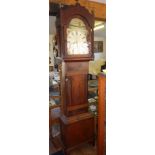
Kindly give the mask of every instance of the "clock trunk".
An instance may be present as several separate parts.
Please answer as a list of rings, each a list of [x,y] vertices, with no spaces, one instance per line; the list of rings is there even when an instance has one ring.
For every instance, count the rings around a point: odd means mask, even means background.
[[[61,103],[62,107],[61,126],[62,139],[64,144],[66,154],[69,154],[70,150],[85,142],[94,142],[94,117],[88,111],[88,78],[87,80],[89,65],[89,61],[92,60],[94,56],[93,51],[93,38],[94,16],[86,9],[78,4],[74,6],[62,7],[57,18],[57,23],[56,21],[58,38],[59,52],[62,59],[61,95],[62,93]],[[78,28],[73,29],[75,37],[74,39],[69,40],[70,34],[67,35],[69,27],[70,29],[70,23],[75,26],[79,25]],[[84,39],[78,38],[83,30],[87,33]],[[68,53],[70,47],[73,49]],[[85,26],[84,28],[79,26]],[[73,46],[75,41],[75,47]],[[68,40],[70,42],[68,45]]]

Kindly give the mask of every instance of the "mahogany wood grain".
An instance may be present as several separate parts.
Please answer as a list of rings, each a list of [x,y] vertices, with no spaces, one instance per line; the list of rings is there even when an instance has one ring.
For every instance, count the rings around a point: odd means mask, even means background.
[[[98,91],[99,98],[98,107],[98,155],[106,155],[106,129],[105,125],[106,119],[106,76],[102,74],[99,76]]]
[[[56,23],[58,38],[58,45],[60,53],[60,55],[65,62],[73,62],[78,61],[83,62],[91,60],[93,60],[94,56],[93,52],[94,44],[94,30],[93,32],[94,24],[94,15],[89,13],[89,11],[85,8],[78,4],[77,5],[73,5],[65,7],[60,8],[60,12],[58,14],[57,18]],[[87,32],[88,30],[87,39],[88,43],[90,43],[88,47],[89,49],[89,53],[87,54],[82,55],[80,54],[73,55],[69,55],[67,51],[67,29],[70,23],[70,21],[74,18],[78,18],[82,20],[86,26]]]
[[[75,120],[79,118],[74,119],[69,122],[65,123],[65,121],[63,121],[61,122],[62,140],[64,144],[66,155],[70,155],[70,151],[78,147],[82,144],[90,142],[92,144],[93,144],[95,140],[94,137],[94,117],[90,116],[88,118],[84,118],[77,120]]]
[[[89,141],[92,142],[94,141],[94,119],[93,115],[88,112],[88,81],[87,77],[88,73],[88,62],[93,59],[94,55],[93,50],[93,44],[94,34],[93,30],[94,26],[94,17],[92,13],[91,15],[87,9],[77,4],[78,5],[64,7],[60,8],[60,11],[56,21],[58,37],[58,45],[62,62],[61,86],[61,98],[62,114],[60,119],[62,138],[63,143],[65,148],[66,154],[69,154],[69,151],[83,143],[85,143]],[[89,45],[89,53],[87,54],[72,55],[68,55],[67,48],[67,28],[70,22],[73,18],[77,18],[77,16],[84,22],[89,33],[88,34],[87,40],[90,44]]]

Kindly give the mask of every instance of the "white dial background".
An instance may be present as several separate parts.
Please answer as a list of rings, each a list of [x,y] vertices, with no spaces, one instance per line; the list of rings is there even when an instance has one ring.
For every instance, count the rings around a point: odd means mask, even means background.
[[[74,24],[71,20],[71,25],[67,30],[67,51],[69,55],[82,54],[88,54],[89,52],[88,42],[87,39],[88,31],[87,31],[85,26],[82,20],[75,18]],[[82,25],[81,27],[79,26]]]
[[[67,48],[68,54],[88,54],[89,52],[87,38],[87,33],[84,31],[72,30],[68,30],[67,44]]]

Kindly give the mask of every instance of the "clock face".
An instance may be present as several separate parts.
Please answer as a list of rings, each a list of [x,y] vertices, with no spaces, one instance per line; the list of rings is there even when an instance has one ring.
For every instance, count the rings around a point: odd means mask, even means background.
[[[88,33],[88,29],[87,31],[86,26],[82,20],[78,18],[73,18],[70,23],[68,28],[67,29],[67,51],[68,55],[79,55],[83,54],[81,55],[88,54],[89,52],[89,48],[88,44],[89,46],[87,39]]]

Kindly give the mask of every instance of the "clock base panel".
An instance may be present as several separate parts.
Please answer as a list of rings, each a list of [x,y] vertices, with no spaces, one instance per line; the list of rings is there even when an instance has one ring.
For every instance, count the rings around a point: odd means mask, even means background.
[[[77,147],[82,144],[87,143],[95,144],[95,140],[94,125],[94,118],[91,114],[87,113],[86,113],[71,117],[62,116],[60,120],[61,128],[62,140],[64,145],[64,149],[66,153],[64,154],[69,155],[69,152]]]

